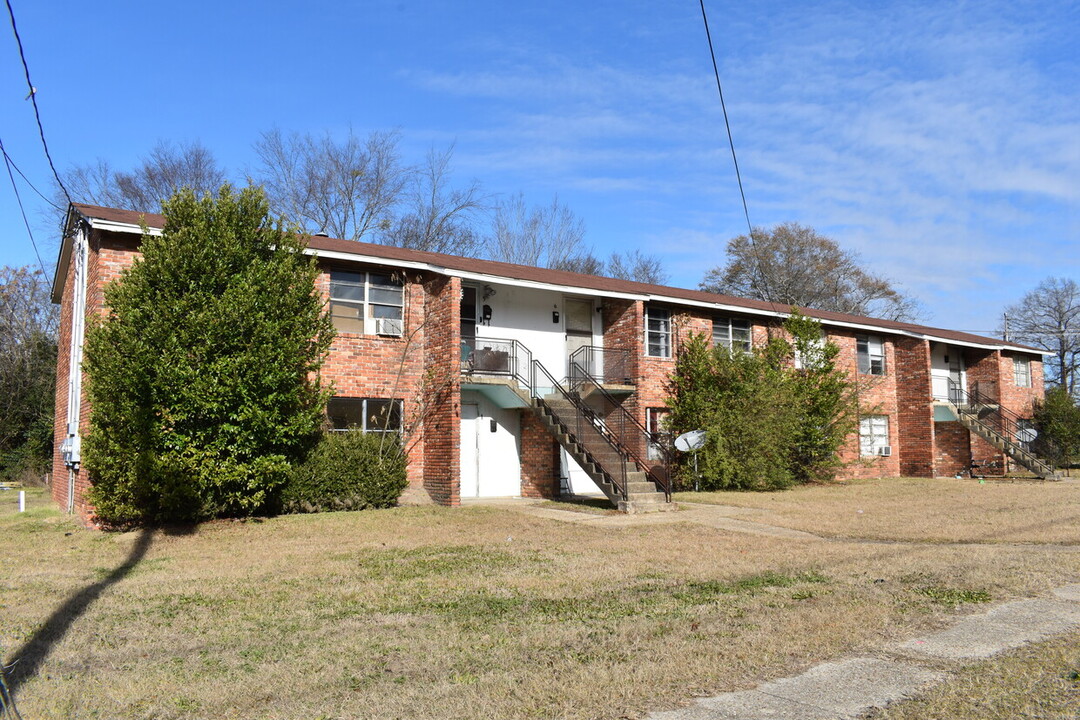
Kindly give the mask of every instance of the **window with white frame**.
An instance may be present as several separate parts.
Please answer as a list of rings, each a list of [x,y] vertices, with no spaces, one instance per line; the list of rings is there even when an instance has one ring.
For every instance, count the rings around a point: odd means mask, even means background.
[[[825,360],[825,350],[828,341],[823,328],[816,339],[812,339],[802,350],[798,345],[793,342],[794,360],[794,368],[799,369],[814,370]]]
[[[727,347],[730,351],[750,352],[752,345],[751,325],[750,320],[726,317],[714,317],[712,323],[712,339],[714,345]]]
[[[402,401],[398,399],[346,397],[333,397],[328,401],[327,414],[333,431],[396,432],[401,431],[402,415]]]
[[[671,357],[671,310],[647,305],[645,313],[646,337],[646,352],[648,356],[654,357],[667,358]]]
[[[891,452],[889,441],[889,423],[888,416],[880,415],[862,416],[859,426],[860,452],[861,456],[870,456],[885,455]]]
[[[1027,358],[1013,357],[1014,383],[1016,387],[1030,388],[1032,384],[1030,360]]]
[[[658,460],[662,458],[661,446],[667,439],[667,430],[665,426],[665,420],[671,412],[665,407],[651,407],[646,409],[646,429],[649,434],[649,440],[647,454],[648,460]]]
[[[858,370],[860,374],[878,375],[884,375],[886,371],[884,343],[880,337],[859,335],[856,339],[857,345]]]
[[[330,272],[330,312],[334,326],[338,331],[393,336],[403,335],[403,314],[404,296],[402,284],[387,274],[371,272],[336,270]]]

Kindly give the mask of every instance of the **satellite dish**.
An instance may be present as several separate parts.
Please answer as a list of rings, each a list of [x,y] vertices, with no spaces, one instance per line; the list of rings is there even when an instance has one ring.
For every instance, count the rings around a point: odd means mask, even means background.
[[[699,449],[705,444],[706,438],[706,430],[695,430],[683,434],[677,437],[674,443],[676,449],[685,452],[689,452]]]
[[[1016,436],[1017,441],[1023,443],[1031,443],[1037,438],[1038,434],[1034,428],[1023,428],[1017,431]]]

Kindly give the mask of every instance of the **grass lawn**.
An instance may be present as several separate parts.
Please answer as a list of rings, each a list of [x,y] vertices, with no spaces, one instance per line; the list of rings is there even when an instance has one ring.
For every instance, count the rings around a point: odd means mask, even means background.
[[[1077,544],[1080,540],[1080,484],[1053,482],[952,479],[894,478],[886,480],[851,481],[830,487],[806,486],[779,493],[728,492],[710,493],[676,493],[676,500],[731,505],[749,510],[738,517],[836,538],[858,538],[920,542],[1041,543]]]
[[[694,500],[741,507],[738,517],[841,538],[829,542],[735,533],[690,522],[673,513],[661,522],[625,523],[622,516],[602,516],[587,523],[561,523],[503,507],[413,508],[208,523],[193,529],[115,535],[82,530],[35,491],[22,515],[0,494],[0,652],[14,680],[20,710],[26,718],[637,718],[700,695],[750,687],[847,653],[873,652],[886,642],[926,632],[992,602],[1044,593],[1054,586],[1080,581],[1080,485],[884,480],[802,489],[774,495],[731,493],[692,496]]]
[[[1016,720],[1024,718],[1037,718],[1041,720],[1075,720],[1080,717],[1080,633],[1071,633],[1049,641],[1022,648],[989,660],[968,666],[942,684],[928,691],[923,697],[898,703],[872,712],[867,720],[925,720],[932,718],[963,720]]]

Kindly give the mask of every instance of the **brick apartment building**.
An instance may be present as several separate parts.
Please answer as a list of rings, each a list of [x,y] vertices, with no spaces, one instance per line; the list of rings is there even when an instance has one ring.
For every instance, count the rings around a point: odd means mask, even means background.
[[[407,500],[455,505],[467,497],[517,496],[546,497],[562,493],[603,493],[629,512],[665,507],[669,495],[656,436],[664,410],[664,384],[682,340],[695,331],[738,350],[763,343],[788,314],[788,307],[703,292],[315,236],[307,248],[319,261],[318,289],[326,298],[338,333],[323,374],[336,388],[327,413],[334,427],[359,427],[366,431],[405,431],[410,446]],[[1051,472],[1026,452],[1022,431],[1033,400],[1043,395],[1042,353],[1027,347],[957,331],[807,309],[841,350],[840,363],[858,379],[867,413],[843,452],[847,477],[952,476],[975,464],[1002,472],[1012,458],[1040,474]],[[53,301],[62,305],[57,378],[53,498],[58,504],[87,518],[93,514],[85,499],[90,480],[80,465],[80,445],[91,414],[82,389],[82,346],[87,319],[104,313],[103,290],[137,256],[143,221],[153,234],[164,224],[161,216],[76,204],[70,208],[53,287]],[[1010,432],[988,427],[985,415],[1001,411],[1019,418]]]

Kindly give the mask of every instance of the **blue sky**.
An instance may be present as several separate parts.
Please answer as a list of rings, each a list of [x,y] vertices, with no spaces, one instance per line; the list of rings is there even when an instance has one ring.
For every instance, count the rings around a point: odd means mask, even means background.
[[[250,145],[262,130],[333,132],[399,129],[404,159],[418,163],[427,149],[455,143],[455,178],[463,184],[477,178],[489,194],[524,192],[529,203],[546,204],[555,193],[586,222],[588,241],[599,255],[635,248],[663,257],[672,284],[694,288],[708,269],[723,263],[725,242],[746,229],[697,1],[389,2],[77,2],[13,0],[52,155],[61,169],[105,157],[115,168],[130,168],[160,139],[204,142],[236,178],[256,162]],[[1080,7],[1074,2],[711,2],[706,3],[752,222],[763,227],[794,219],[832,237],[922,303],[927,324],[976,331],[995,330],[1003,308],[1050,275],[1080,277],[1080,49]],[[50,181],[10,28],[0,33],[0,137],[18,166],[44,191]],[[0,263],[27,264],[35,258],[6,177],[0,181]],[[55,258],[57,239],[42,220],[44,203],[18,180],[46,264]]]

